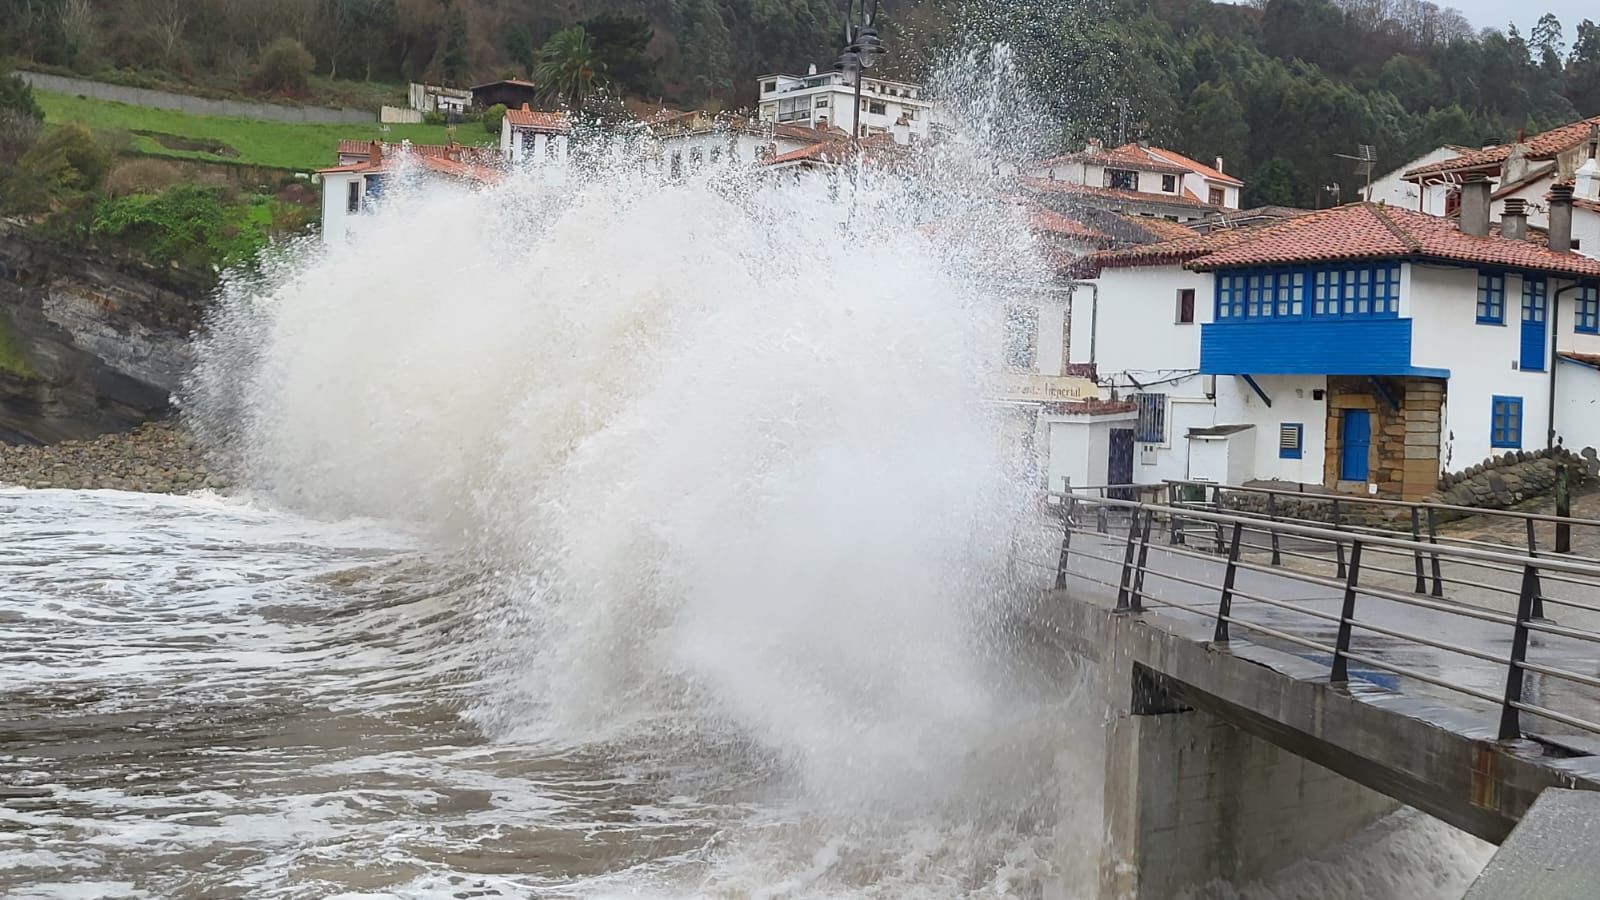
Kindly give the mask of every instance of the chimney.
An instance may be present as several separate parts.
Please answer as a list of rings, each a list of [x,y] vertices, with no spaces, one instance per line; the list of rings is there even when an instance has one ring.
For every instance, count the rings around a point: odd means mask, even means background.
[[[375,167],[382,165],[383,155],[382,143],[378,140],[373,140],[370,145],[369,152],[369,163]]]
[[[1486,177],[1480,173],[1472,173],[1464,177],[1460,189],[1460,212],[1459,227],[1461,232],[1468,235],[1483,236],[1488,235],[1489,219],[1490,186]]]
[[[526,112],[531,112],[530,106],[528,102],[523,102],[521,105],[521,111]]]
[[[1503,237],[1515,240],[1526,240],[1528,235],[1525,200],[1518,198],[1508,198],[1505,202],[1504,209],[1501,220],[1501,233]]]
[[[1224,167],[1224,158],[1218,155],[1215,159],[1214,169],[1220,173],[1226,174]]]
[[[818,70],[815,63],[811,63],[808,68],[808,76],[814,76],[818,74]]]
[[[1503,186],[1522,181],[1528,175],[1530,167],[1526,154],[1528,146],[1519,140],[1511,148],[1506,159],[1501,165],[1501,185]]]
[[[1573,190],[1572,186],[1565,184],[1554,184],[1550,192],[1548,219],[1548,246],[1550,250],[1563,253],[1570,252],[1572,236]]]

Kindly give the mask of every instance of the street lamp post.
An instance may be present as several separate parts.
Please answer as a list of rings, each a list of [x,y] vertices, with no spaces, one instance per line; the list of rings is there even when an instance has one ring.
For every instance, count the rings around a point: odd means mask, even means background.
[[[854,105],[852,111],[852,141],[859,148],[864,129],[862,125],[862,90],[864,70],[873,66],[887,51],[880,38],[876,22],[879,9],[879,0],[874,0],[869,13],[866,0],[860,0],[860,21],[856,22],[855,0],[847,0],[845,39],[847,46],[834,67],[836,71],[854,77]]]

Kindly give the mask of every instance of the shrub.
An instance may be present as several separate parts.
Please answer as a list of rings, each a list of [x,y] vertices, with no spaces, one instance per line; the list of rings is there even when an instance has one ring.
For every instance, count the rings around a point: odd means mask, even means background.
[[[149,263],[206,271],[248,261],[266,244],[266,224],[254,222],[252,204],[230,203],[228,194],[220,188],[183,184],[158,193],[104,199],[95,207],[92,234],[114,240],[125,248],[144,255]]]
[[[262,54],[255,80],[256,87],[261,90],[303,96],[309,92],[309,77],[315,65],[315,59],[298,40],[288,37],[282,37],[272,42]]]
[[[106,193],[118,196],[142,193],[154,193],[188,180],[181,166],[171,161],[147,157],[139,157],[126,160],[115,166],[105,182]]]
[[[442,113],[436,110],[432,110],[424,112],[423,119],[424,124],[435,126],[441,126],[447,124],[446,116]]]
[[[98,143],[92,134],[81,125],[73,124],[53,129],[18,161],[18,169],[36,176],[57,189],[69,191],[93,191],[101,185],[110,169],[113,159],[111,153]]]
[[[502,122],[507,111],[507,107],[503,104],[495,104],[484,111],[482,115],[482,121],[485,131],[490,134],[498,136],[502,130]]]

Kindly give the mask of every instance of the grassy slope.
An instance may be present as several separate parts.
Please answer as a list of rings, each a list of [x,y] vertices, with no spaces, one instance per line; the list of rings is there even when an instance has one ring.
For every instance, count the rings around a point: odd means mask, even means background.
[[[0,316],[0,371],[6,372],[25,378],[34,378],[36,375],[23,352],[21,342],[4,316]]]
[[[136,153],[173,158],[185,158],[305,171],[336,164],[336,146],[341,139],[383,139],[393,141],[409,140],[415,143],[444,143],[447,133],[445,126],[413,125],[389,125],[386,133],[378,123],[329,125],[281,123],[242,118],[201,116],[172,110],[148,108],[70,95],[34,92],[49,124],[76,122],[100,131],[150,132],[232,148],[234,154],[165,147],[154,137],[134,133],[131,147]],[[456,140],[466,144],[488,144],[495,140],[476,123],[467,123],[457,127]]]

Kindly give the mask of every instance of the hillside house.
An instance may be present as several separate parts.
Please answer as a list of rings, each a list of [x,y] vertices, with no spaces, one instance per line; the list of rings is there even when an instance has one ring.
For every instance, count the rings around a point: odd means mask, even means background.
[[[1600,116],[1573,122],[1531,137],[1466,152],[1442,160],[1408,169],[1402,177],[1425,193],[1424,212],[1435,213],[1442,203],[1443,215],[1454,215],[1459,211],[1462,184],[1469,176],[1486,178],[1491,187],[1491,216],[1502,216],[1506,200],[1522,200],[1532,227],[1543,229],[1548,223],[1548,207],[1545,199],[1552,184],[1572,182],[1579,167],[1588,159],[1594,157],[1600,140]],[[1579,252],[1590,252],[1580,241]]]
[[[1136,144],[1107,149],[1098,140],[1090,140],[1084,150],[1034,162],[1023,168],[1021,181],[1026,190],[1042,195],[1050,195],[1065,203],[1182,222],[1196,221],[1215,211],[1239,208],[1242,182],[1222,172],[1220,158],[1215,166],[1207,166],[1173,151]]]
[[[1212,231],[1195,238],[1092,255],[1097,310],[1071,309],[1071,360],[1095,363],[1105,395],[1136,404],[1132,458],[1115,458],[1112,474],[1141,484],[1185,477],[1226,482],[1267,479],[1415,500],[1433,490],[1440,476],[1509,450],[1541,448],[1558,441],[1573,449],[1600,444],[1592,404],[1600,387],[1600,263],[1565,250],[1559,222],[1548,247],[1529,240],[1526,218],[1517,204],[1491,229],[1487,180],[1463,185],[1463,223],[1379,204],[1359,203],[1299,216],[1256,229]],[[1558,221],[1566,201],[1557,191]]]
[[[321,218],[321,237],[326,244],[354,239],[363,227],[367,216],[376,209],[390,180],[406,167],[423,176],[463,184],[488,184],[500,179],[499,158],[494,152],[458,145],[419,145],[345,140],[338,146],[338,165],[317,171],[322,191]]]
[[[569,146],[572,127],[569,117],[564,112],[535,110],[524,104],[518,108],[508,109],[501,123],[500,153],[512,167],[545,167],[564,170],[569,161]]]
[[[868,76],[862,79],[860,102],[855,101],[855,80],[839,72],[818,73],[814,64],[806,76],[779,74],[765,75],[758,79],[758,116],[761,121],[784,125],[841,129],[846,134],[864,138],[888,134],[896,143],[907,144],[929,139],[935,127],[935,106],[920,85]]]

